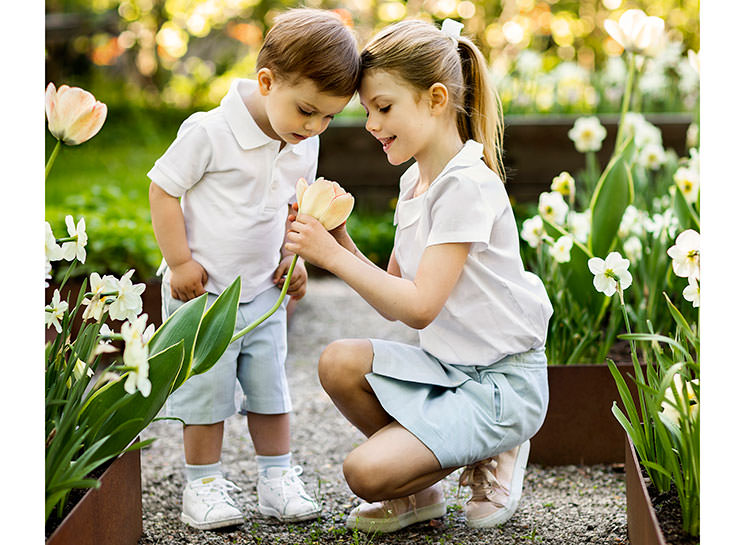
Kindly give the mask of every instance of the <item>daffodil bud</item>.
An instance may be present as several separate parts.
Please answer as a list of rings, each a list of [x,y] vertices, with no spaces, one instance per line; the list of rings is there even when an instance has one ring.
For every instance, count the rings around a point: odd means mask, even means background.
[[[319,178],[312,184],[308,185],[304,179],[300,178],[296,185],[296,194],[300,213],[310,215],[318,219],[327,230],[331,230],[342,224],[349,217],[354,205],[354,197],[345,191],[338,183]]]

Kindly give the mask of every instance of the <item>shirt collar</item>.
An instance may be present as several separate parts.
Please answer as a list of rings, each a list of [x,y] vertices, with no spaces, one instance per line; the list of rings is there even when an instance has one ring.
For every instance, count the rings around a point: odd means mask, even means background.
[[[248,79],[234,79],[228,92],[219,104],[225,113],[226,120],[240,147],[245,150],[257,148],[269,144],[279,142],[265,134],[257,124],[245,104],[245,100],[256,88],[258,82]],[[287,150],[298,154],[302,154],[297,145],[286,143]]]
[[[460,151],[449,161],[438,177],[441,177],[450,171],[457,168],[470,166],[481,159],[483,156],[483,144],[482,144],[471,139],[468,139],[464,144]]]

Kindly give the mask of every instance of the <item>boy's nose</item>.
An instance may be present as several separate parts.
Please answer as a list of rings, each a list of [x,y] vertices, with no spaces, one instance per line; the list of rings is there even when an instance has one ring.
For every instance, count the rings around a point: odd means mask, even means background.
[[[304,129],[312,134],[316,134],[320,133],[321,128],[322,120],[318,118],[314,118],[306,121],[305,126],[304,124]]]

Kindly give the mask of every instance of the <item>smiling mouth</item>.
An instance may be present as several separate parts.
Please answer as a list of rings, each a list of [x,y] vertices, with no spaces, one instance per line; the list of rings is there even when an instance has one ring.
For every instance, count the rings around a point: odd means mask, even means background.
[[[383,145],[383,152],[387,152],[393,142],[396,138],[396,136],[391,136],[393,137],[383,138],[379,139],[379,140]]]

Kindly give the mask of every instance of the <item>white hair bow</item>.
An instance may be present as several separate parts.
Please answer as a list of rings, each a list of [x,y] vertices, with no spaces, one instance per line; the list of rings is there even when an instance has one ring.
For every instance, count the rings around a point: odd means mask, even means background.
[[[441,32],[448,36],[452,39],[456,46],[458,42],[458,38],[464,26],[464,24],[449,18],[443,21],[441,28]]]

